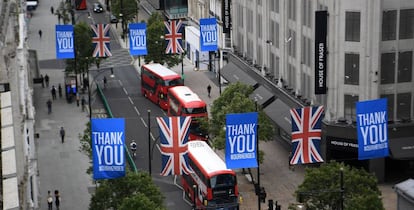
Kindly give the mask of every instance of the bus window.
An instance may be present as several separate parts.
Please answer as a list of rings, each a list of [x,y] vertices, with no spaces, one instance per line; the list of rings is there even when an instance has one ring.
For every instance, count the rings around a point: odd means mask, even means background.
[[[234,176],[233,176],[229,174],[223,174],[221,175],[215,176],[210,179],[210,182],[211,188],[223,187],[227,187],[234,186],[235,184],[235,180]]]

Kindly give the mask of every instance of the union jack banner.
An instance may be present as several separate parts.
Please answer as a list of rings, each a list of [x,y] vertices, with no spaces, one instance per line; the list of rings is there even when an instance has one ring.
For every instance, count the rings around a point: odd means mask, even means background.
[[[92,33],[93,31],[92,41],[94,48],[95,48],[92,55],[94,57],[108,57],[112,56],[112,54],[110,50],[110,38],[109,34],[110,28],[110,24],[97,24],[95,25],[91,25]]]
[[[165,29],[165,34],[166,48],[165,53],[168,54],[175,54],[184,52],[184,51],[182,47],[182,41],[183,37],[182,33],[183,23],[181,20],[170,20],[168,21],[164,21]]]
[[[161,145],[162,165],[161,174],[162,176],[175,175],[188,174],[192,172],[192,171],[188,164],[188,145],[187,145],[189,134],[189,128],[191,121],[191,117],[157,117],[157,122],[160,129],[160,141]]]
[[[305,164],[312,163],[323,162],[320,152],[321,131],[322,117],[324,110],[323,106],[319,106],[317,107],[307,107],[296,109],[292,109],[290,110],[292,122],[292,153],[290,161],[290,164]]]

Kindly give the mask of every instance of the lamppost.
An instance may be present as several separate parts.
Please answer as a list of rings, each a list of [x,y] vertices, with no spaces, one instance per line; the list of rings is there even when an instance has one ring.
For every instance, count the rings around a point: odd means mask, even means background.
[[[256,150],[257,168],[257,187],[258,205],[258,210],[262,209],[261,208],[261,197],[263,196],[262,193],[264,193],[261,188],[260,181],[260,168],[259,151],[259,125],[257,125],[256,140]],[[255,107],[256,113],[258,110],[258,100],[255,96],[254,101],[255,99]]]
[[[152,173],[151,162],[151,122],[150,120],[151,110],[148,109],[147,112],[148,120],[147,118],[148,130],[148,161],[149,175],[153,174]]]

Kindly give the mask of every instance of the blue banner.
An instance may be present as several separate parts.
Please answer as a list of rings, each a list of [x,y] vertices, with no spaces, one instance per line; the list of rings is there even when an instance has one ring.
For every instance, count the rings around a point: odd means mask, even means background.
[[[56,55],[57,59],[60,59],[75,58],[74,47],[74,29],[72,25],[56,25],[55,29],[56,35]]]
[[[205,19],[200,19],[200,47],[201,51],[215,51],[218,49],[218,45],[217,24],[216,18],[207,18]]]
[[[226,146],[225,150],[226,156],[226,162],[227,168],[231,169],[246,168],[253,168],[258,166],[256,157],[257,147],[257,125],[258,115],[256,111],[251,113],[233,114],[226,114]]]
[[[385,157],[389,155],[388,143],[387,126],[388,117],[387,114],[387,99],[382,99],[359,102],[356,105],[357,123],[358,145],[358,159],[361,160],[368,159]]]
[[[108,119],[92,119],[91,125],[92,129],[91,136],[92,144],[93,166],[93,176],[95,180],[100,179],[111,179],[125,176],[125,157],[124,153],[125,135],[125,123],[124,119],[118,118],[112,118]]]
[[[146,24],[144,23],[132,23],[134,24],[129,24],[129,32],[130,54],[133,55],[147,55],[146,36]]]

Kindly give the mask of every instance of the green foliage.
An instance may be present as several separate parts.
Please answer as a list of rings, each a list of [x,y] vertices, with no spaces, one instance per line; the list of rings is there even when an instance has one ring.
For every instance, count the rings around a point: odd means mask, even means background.
[[[148,53],[145,57],[145,62],[148,63],[154,62],[155,63],[166,64],[170,67],[177,65],[181,62],[181,56],[177,54],[174,55],[170,54],[165,54],[166,44],[164,38],[165,32],[164,20],[160,13],[153,13],[148,20],[147,25],[147,45]]]
[[[384,209],[381,199],[381,193],[378,188],[376,177],[362,169],[353,168],[342,163],[331,162],[322,164],[319,168],[307,168],[304,181],[295,193],[299,199],[306,205],[306,209],[340,209],[340,199],[341,193],[340,189],[341,173],[341,168],[343,173],[344,199],[343,197],[344,209],[355,210],[361,210],[376,209],[380,210]]]
[[[143,209],[142,207],[134,208],[129,208],[138,205],[145,204],[148,208],[145,209],[157,209],[164,210],[163,201],[164,198],[161,193],[158,187],[153,184],[150,176],[146,173],[141,172],[137,173],[133,173],[128,171],[125,177],[116,179],[103,180],[99,184],[95,193],[92,197],[89,209],[91,210],[112,209]]]
[[[270,120],[262,110],[249,96],[253,91],[253,87],[240,83],[235,83],[229,85],[223,92],[221,96],[214,101],[210,111],[211,115],[209,126],[209,133],[212,134],[214,147],[219,149],[223,149],[225,145],[225,120],[226,114],[233,113],[238,113],[255,112],[257,108],[259,115],[259,139],[265,141],[271,140],[274,134],[274,128]]]
[[[122,18],[120,18],[119,14],[122,14],[124,19],[126,23],[125,24],[134,20],[134,19],[138,14],[138,1],[134,0],[115,0],[111,0],[111,11],[113,15],[115,15],[118,19],[118,20],[122,21]],[[122,1],[122,10],[121,7],[121,1]]]
[[[92,174],[93,170],[92,165],[92,142],[90,136],[90,123],[89,121],[86,125],[86,129],[85,129],[83,134],[79,134],[80,144],[80,146],[79,151],[85,154],[89,157],[90,163],[91,164],[88,168],[86,172],[88,174]]]

